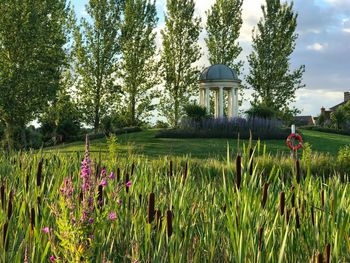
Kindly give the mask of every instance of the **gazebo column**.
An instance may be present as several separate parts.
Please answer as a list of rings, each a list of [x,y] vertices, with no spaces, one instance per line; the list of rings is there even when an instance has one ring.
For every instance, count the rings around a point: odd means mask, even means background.
[[[232,104],[233,106],[232,100],[233,92],[231,88],[227,93],[228,93],[228,106],[227,110],[228,118],[233,118],[233,108]]]
[[[223,96],[224,98],[223,93],[223,89],[225,89],[221,86],[220,88],[219,86],[219,104],[218,102],[219,106],[219,116],[217,117],[222,118],[224,117]]]
[[[238,115],[236,111],[236,94],[235,89],[233,86],[231,89],[231,107],[230,111],[231,109],[232,118],[236,118]]]
[[[207,87],[205,90],[205,103],[206,109],[208,116],[210,113],[210,89]]]
[[[238,110],[239,106],[238,97],[238,93],[239,91],[237,86],[235,89],[235,109],[236,117],[238,117]]]

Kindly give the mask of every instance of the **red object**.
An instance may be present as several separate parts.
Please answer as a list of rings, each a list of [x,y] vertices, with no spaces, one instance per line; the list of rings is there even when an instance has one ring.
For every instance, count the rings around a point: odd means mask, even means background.
[[[291,150],[296,151],[301,148],[302,148],[302,144],[303,142],[302,138],[299,134],[295,133],[293,133],[289,135],[286,141],[286,142],[288,146]],[[298,141],[299,142],[296,146],[292,145],[291,140],[294,139]]]

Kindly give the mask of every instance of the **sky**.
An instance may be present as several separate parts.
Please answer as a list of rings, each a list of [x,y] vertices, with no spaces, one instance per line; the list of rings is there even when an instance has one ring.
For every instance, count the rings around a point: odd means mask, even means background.
[[[317,116],[320,112],[321,107],[329,108],[343,101],[344,91],[350,91],[350,0],[294,0],[294,10],[298,15],[298,23],[297,32],[299,36],[296,43],[296,48],[291,57],[291,69],[297,68],[301,65],[305,65],[306,70],[303,77],[303,82],[306,86],[302,89],[298,90],[296,94],[296,101],[293,105],[301,110],[301,115],[310,115]],[[261,10],[261,6],[266,1],[262,0],[244,0],[242,18],[243,16],[243,23],[240,35],[239,42],[243,49],[239,59],[245,61],[244,70],[240,77],[243,80],[245,76],[249,71],[249,67],[246,59],[251,51],[251,42],[252,30],[259,20],[262,14]],[[166,0],[156,0],[159,21],[157,29],[157,43],[159,47],[161,42],[160,31],[164,26],[164,13],[166,10]],[[213,4],[216,0],[195,0],[196,4],[196,15],[202,17],[202,27],[204,27],[206,22],[205,13]],[[205,36],[205,31],[200,36],[199,42],[203,55],[198,64],[201,66],[210,66],[207,57],[207,51],[204,40]],[[88,0],[72,0],[78,18],[87,15],[84,7]],[[245,101],[242,108],[248,108],[251,92],[247,91],[245,95]],[[286,0],[288,3],[292,0]]]

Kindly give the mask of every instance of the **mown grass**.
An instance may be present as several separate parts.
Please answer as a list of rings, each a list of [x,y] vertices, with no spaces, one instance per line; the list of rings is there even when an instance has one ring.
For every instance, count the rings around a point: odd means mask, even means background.
[[[103,206],[95,204],[95,209],[99,207],[88,233],[66,220],[67,225],[59,225],[56,212],[62,205],[61,189],[65,178],[72,178],[76,190],[72,196],[77,209],[80,205],[79,194],[81,186],[80,165],[82,154],[39,153],[35,154],[19,153],[10,157],[0,156],[1,207],[0,212],[0,262],[24,262],[26,258],[33,262],[47,262],[50,255],[62,262],[75,251],[80,256],[71,262],[307,262],[316,257],[330,258],[331,262],[350,262],[350,189],[346,180],[336,170],[326,176],[301,170],[299,183],[294,169],[286,171],[276,159],[272,159],[273,166],[268,173],[260,163],[270,157],[256,147],[250,159],[249,148],[241,145],[242,157],[240,166],[235,154],[226,153],[226,162],[212,161],[195,161],[189,158],[164,157],[157,159],[130,155],[123,157],[109,158],[107,154],[101,160],[94,158],[92,166],[94,175],[98,163],[106,167],[108,172],[120,169],[120,179],[110,180],[103,190]],[[152,192],[155,196],[154,209],[160,211],[161,217],[153,219],[149,224],[149,196]],[[125,182],[126,175],[133,182],[128,194],[124,188],[117,195],[113,194],[119,182]],[[108,220],[109,211],[116,211],[116,220]],[[38,163],[43,157],[43,166],[40,174]],[[45,226],[51,229],[49,234],[42,231]],[[308,163],[301,160],[301,167],[307,167]],[[58,233],[64,233],[63,240],[59,239]],[[122,201],[121,206],[117,202],[118,198]],[[67,237],[72,237],[67,244]],[[330,248],[328,256],[326,247]],[[9,203],[11,199],[11,212]]]
[[[233,139],[183,139],[155,138],[154,136],[158,130],[146,130],[141,132],[119,135],[118,138],[119,145],[118,150],[121,154],[133,153],[147,156],[151,158],[156,158],[160,156],[181,156],[188,155],[194,158],[205,159],[211,158],[218,159],[225,158],[227,142],[229,142],[231,149],[237,152],[237,145],[238,141]],[[303,139],[311,145],[313,151],[321,153],[328,153],[335,156],[340,148],[350,144],[350,136],[331,134],[307,130],[303,130]],[[290,152],[283,140],[269,140],[264,142],[267,146],[268,151],[273,154],[287,154]],[[84,142],[77,142],[75,143],[61,145],[45,149],[45,151],[52,151],[71,152],[84,150]],[[106,150],[106,139],[93,140],[93,142],[91,150],[95,151]]]

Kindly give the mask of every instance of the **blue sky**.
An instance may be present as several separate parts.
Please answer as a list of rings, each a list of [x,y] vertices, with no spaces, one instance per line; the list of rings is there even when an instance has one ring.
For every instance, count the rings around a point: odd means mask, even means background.
[[[298,108],[302,110],[302,114],[311,114],[315,116],[319,114],[320,108],[323,106],[327,108],[339,103],[343,100],[343,91],[350,91],[350,0],[294,0],[294,9],[298,14],[298,32],[299,36],[296,48],[291,58],[291,68],[303,64],[307,67],[304,76],[305,89],[297,91],[297,100],[295,104]],[[243,24],[239,41],[243,49],[243,51],[240,58],[246,61],[246,57],[251,51],[251,31],[258,21],[261,15],[261,11],[260,7],[264,2],[264,0],[245,0],[243,7]],[[196,14],[202,18],[202,24],[205,25],[205,12],[213,4],[215,0],[195,0],[196,4]],[[164,25],[163,15],[165,10],[165,6],[166,0],[156,0],[159,20],[159,24],[157,30],[159,32]],[[78,17],[85,16],[84,6],[89,1],[85,0],[72,0],[76,13]],[[203,32],[199,41],[203,55],[199,65],[204,66],[208,66],[208,62],[206,58],[207,53],[204,42],[205,32]],[[245,61],[244,71],[241,77],[243,79],[244,75],[248,73],[248,65]],[[251,94],[247,92],[245,98],[248,102]],[[160,35],[158,34],[157,43],[160,43]],[[243,107],[248,107],[250,103],[246,102]]]

